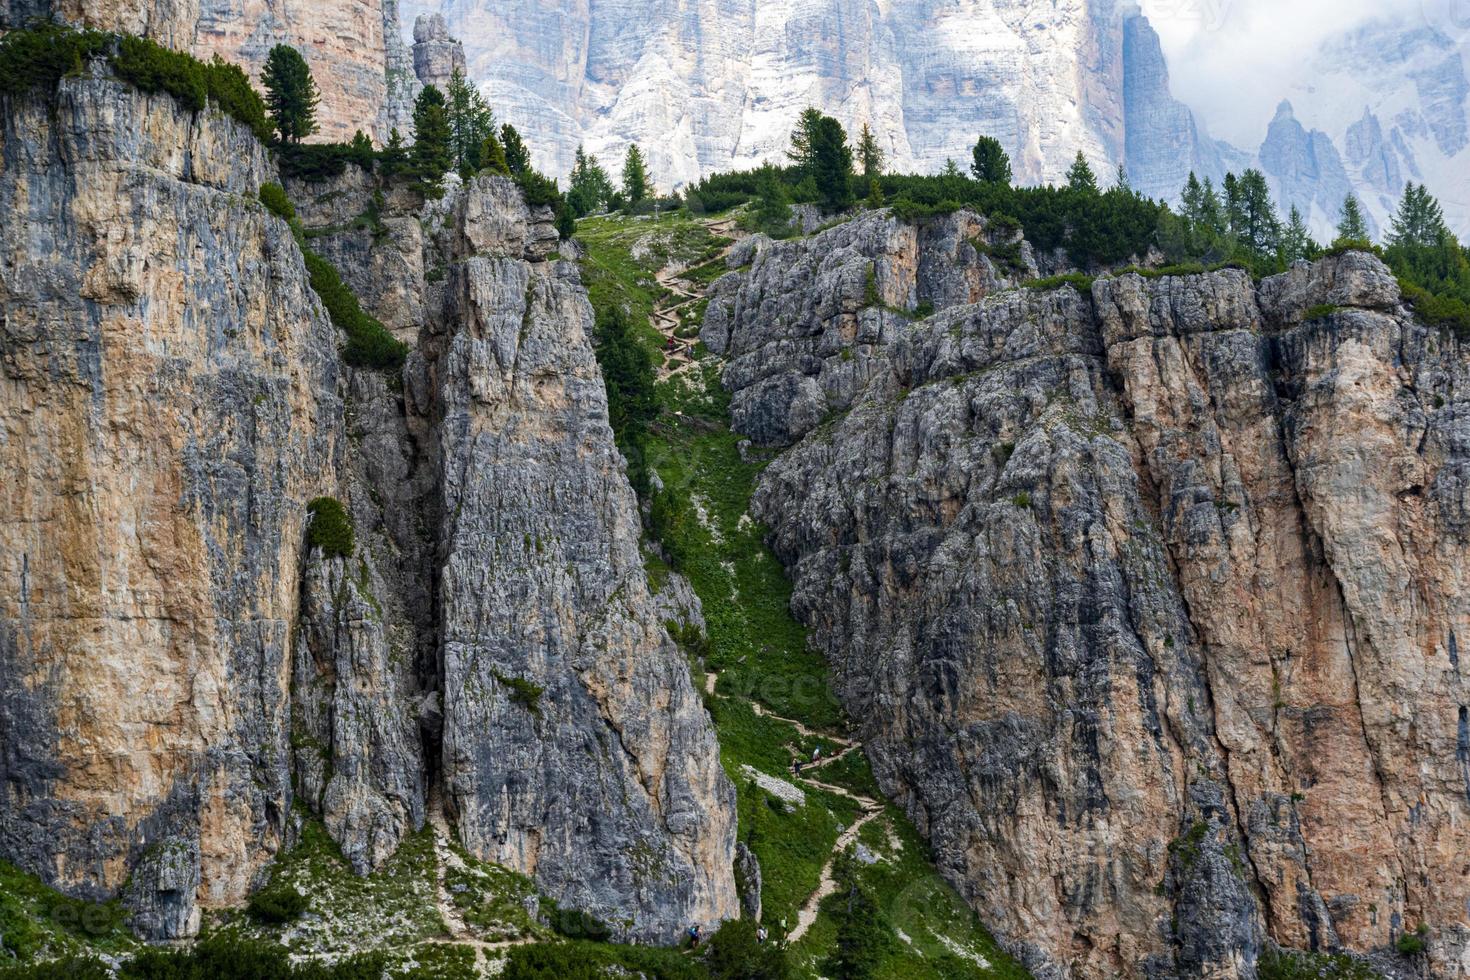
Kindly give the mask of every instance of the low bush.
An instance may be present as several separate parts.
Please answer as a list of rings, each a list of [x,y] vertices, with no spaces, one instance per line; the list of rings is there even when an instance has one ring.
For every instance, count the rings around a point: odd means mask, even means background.
[[[309,907],[309,900],[294,887],[286,884],[277,884],[261,889],[250,896],[247,906],[248,912],[258,921],[269,924],[279,924],[294,921]]]
[[[278,183],[266,183],[259,188],[258,197],[267,210],[278,217],[288,222],[294,222],[296,218],[296,212],[285,191]]]
[[[635,975],[650,980],[707,980],[709,974],[696,963],[674,950],[640,947],[603,945],[584,942],[526,945],[511,949],[501,976],[503,980],[605,980],[609,977]]]
[[[248,126],[264,142],[272,135],[263,101],[240,68],[217,57],[208,63],[145,38],[74,29],[48,24],[10,32],[0,42],[0,92],[19,95],[38,85],[52,86],[62,78],[81,74],[88,59],[106,55],[115,74],[147,93],[167,92],[186,110],[199,112],[213,102],[216,108]]]
[[[1403,955],[1410,956],[1421,954],[1427,950],[1428,944],[1427,940],[1428,932],[1427,926],[1421,923],[1414,932],[1406,932],[1400,935],[1395,943],[1396,950]]]
[[[309,517],[307,535],[308,547],[321,548],[325,557],[349,557],[354,549],[354,525],[351,517],[341,502],[331,497],[318,497],[309,502],[307,509]]]
[[[494,676],[497,682],[506,687],[513,702],[520,705],[536,716],[540,716],[539,700],[544,693],[544,687],[524,678],[506,675],[495,671]]]
[[[381,980],[384,968],[382,957],[371,954],[352,957],[332,964],[316,963],[292,964],[285,948],[271,944],[246,940],[230,932],[220,932],[186,949],[147,949],[122,965],[117,974],[118,980]]]
[[[331,264],[313,251],[303,247],[303,253],[313,289],[321,299],[332,321],[348,337],[342,356],[348,364],[375,369],[395,369],[401,367],[407,355],[407,346],[393,337],[383,324],[363,311],[356,297],[341,280],[340,276]]]
[[[276,147],[282,175],[288,178],[316,182],[341,176],[351,164],[368,171],[372,170],[379,155],[365,135],[361,134],[351,142],[282,144]]]
[[[60,959],[25,965],[0,966],[0,980],[112,980],[113,975],[102,961],[91,957],[67,957]]]
[[[1039,291],[1047,291],[1067,286],[1071,286],[1081,293],[1089,294],[1094,281],[1094,277],[1078,273],[1068,274],[1033,280],[1024,284],[1026,288]]]
[[[1401,278],[1399,284],[1404,300],[1410,305],[1417,317],[1432,326],[1453,330],[1460,337],[1470,336],[1470,305],[1456,296],[1437,294]]]
[[[79,31],[52,24],[46,24],[27,29],[12,31],[0,39],[0,94],[20,95],[37,86],[54,86],[61,78],[81,74],[88,60],[106,52],[112,37],[104,33],[93,31]]]

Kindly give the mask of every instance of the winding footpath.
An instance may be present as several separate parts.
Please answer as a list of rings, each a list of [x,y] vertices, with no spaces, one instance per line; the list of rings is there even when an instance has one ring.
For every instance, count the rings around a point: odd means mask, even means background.
[[[660,287],[677,299],[672,305],[662,306],[656,305],[650,317],[650,325],[665,338],[663,350],[664,358],[659,371],[659,380],[665,380],[685,372],[696,363],[693,352],[698,337],[679,337],[678,332],[683,323],[683,314],[701,301],[705,293],[683,278],[693,266],[669,267],[659,270],[655,275],[655,280]],[[740,239],[745,237],[732,217],[706,224],[706,230],[713,236],[726,238],[730,241],[718,252],[697,264],[704,265],[726,259]]]
[[[817,761],[802,760],[801,774],[782,777],[811,788],[851,800],[859,809],[858,817],[840,833],[827,860],[821,870],[817,886],[799,910],[796,924],[786,936],[786,942],[794,944],[802,938],[816,921],[822,901],[837,890],[835,867],[838,857],[855,844],[862,829],[883,812],[883,804],[879,801],[816,778],[810,773],[835,763],[861,748],[861,743],[829,732],[815,730],[800,721],[773,714],[758,702],[750,701],[755,714],[790,725],[801,737],[835,742],[841,750]],[[682,323],[682,312],[701,301],[706,291],[683,279],[691,267],[665,267],[655,275],[658,285],[678,299],[671,305],[655,309],[650,317],[650,325],[666,338],[660,379],[664,380],[686,371],[696,363],[692,354],[695,340],[677,337],[677,331]],[[701,265],[726,258],[743,236],[732,217],[706,224],[709,234],[733,239],[718,254],[703,261]],[[705,693],[716,697],[718,673],[708,672],[705,681]],[[798,754],[793,746],[787,745],[794,762]]]
[[[821,870],[817,887],[800,908],[796,924],[786,937],[788,943],[793,944],[800,940],[816,921],[822,901],[836,891],[835,866],[838,857],[854,845],[863,827],[882,813],[884,805],[879,801],[837,785],[817,779],[807,773],[832,765],[862,747],[861,743],[831,733],[814,730],[799,721],[771,713],[753,700],[750,705],[756,714],[790,725],[803,737],[822,739],[839,744],[842,750],[816,761],[803,761],[801,775],[793,775],[789,778],[808,787],[844,797],[856,803],[859,809],[859,817],[841,832]],[[718,674],[711,672],[706,675],[705,690],[715,696]],[[793,759],[797,758],[797,752],[789,746]]]

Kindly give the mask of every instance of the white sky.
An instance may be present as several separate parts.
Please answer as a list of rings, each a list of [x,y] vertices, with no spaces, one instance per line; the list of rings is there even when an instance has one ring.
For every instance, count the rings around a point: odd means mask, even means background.
[[[1324,40],[1376,17],[1401,17],[1446,28],[1460,27],[1470,9],[1470,0],[1141,0],[1141,6],[1160,35],[1170,69],[1174,95],[1196,110],[1212,134],[1247,150],[1258,146],[1281,98],[1291,89],[1297,71]]]

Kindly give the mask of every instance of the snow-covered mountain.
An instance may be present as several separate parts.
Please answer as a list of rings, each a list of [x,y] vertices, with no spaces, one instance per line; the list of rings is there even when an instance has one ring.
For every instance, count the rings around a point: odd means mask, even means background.
[[[579,142],[610,163],[634,140],[648,152],[660,187],[677,187],[711,171],[780,158],[800,109],[814,104],[854,129],[866,123],[876,132],[896,169],[938,170],[948,157],[964,162],[978,133],[994,135],[1010,147],[1019,181],[1057,181],[1080,149],[1101,173],[1124,163],[1135,186],[1154,196],[1174,197],[1190,169],[1219,179],[1226,170],[1261,165],[1285,207],[1295,204],[1325,233],[1350,188],[1362,197],[1375,223],[1383,223],[1407,180],[1424,180],[1441,197],[1456,228],[1470,233],[1468,33],[1425,19],[1371,24],[1328,41],[1295,72],[1261,146],[1239,149],[1210,137],[1204,121],[1171,94],[1168,67],[1158,37],[1135,3],[1119,0],[404,0],[405,30],[417,13],[440,13],[465,46],[469,70],[504,117],[526,131],[544,169],[564,174]]]

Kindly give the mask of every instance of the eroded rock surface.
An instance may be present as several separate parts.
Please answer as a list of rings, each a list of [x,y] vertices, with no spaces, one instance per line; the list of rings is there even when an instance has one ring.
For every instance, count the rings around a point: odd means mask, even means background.
[[[129,897],[143,931],[160,938],[188,935],[198,926],[196,903],[240,902],[257,872],[281,845],[290,798],[289,677],[306,501],[330,490],[341,439],[337,336],[314,295],[288,228],[252,199],[270,172],[265,152],[250,133],[226,117],[180,112],[168,96],[145,97],[111,79],[64,79],[56,93],[8,100],[0,125],[0,251],[0,379],[0,467],[0,706],[0,852],[72,893],[110,895],[131,878]]]
[[[734,881],[734,792],[721,767],[712,725],[665,619],[699,620],[693,594],[651,596],[638,550],[639,516],[607,418],[606,396],[590,343],[591,310],[574,265],[558,259],[550,209],[530,209],[510,179],[478,178],[427,204],[403,186],[379,186],[353,167],[327,187],[294,187],[311,239],[395,332],[416,344],[401,371],[378,373],[345,366],[290,229],[255,200],[259,185],[279,178],[255,137],[218,114],[180,112],[168,96],[146,97],[110,78],[80,77],[28,99],[5,100],[0,238],[0,463],[11,476],[0,495],[0,854],[68,893],[107,898],[125,887],[135,926],[149,938],[186,938],[199,928],[201,906],[240,904],[289,836],[296,801],[318,814],[357,872],[377,869],[441,801],[463,843],[480,856],[530,874],[563,908],[587,910],[631,939],[673,941],[691,920],[713,924],[740,912]],[[307,503],[316,496],[337,496],[354,518],[356,547],[344,558],[305,548]]]
[[[754,439],[791,447],[765,470],[753,506],[795,581],[793,607],[827,655],[883,788],[901,802],[934,844],[938,865],[1038,976],[1251,976],[1265,941],[1303,949],[1379,950],[1424,921],[1436,976],[1466,976],[1467,828],[1466,729],[1458,646],[1467,626],[1465,483],[1470,447],[1462,398],[1469,361],[1456,339],[1416,323],[1378,260],[1352,253],[1254,284],[1240,271],[1151,280],[1131,275],[1097,281],[1090,292],[1009,290],[874,335],[861,379],[839,388],[843,343],[816,344],[811,310],[851,304],[852,278],[825,272],[850,241],[839,230],[761,252],[739,282],[721,282],[710,316],[740,429]],[[771,379],[809,390],[806,400],[786,397]]]

